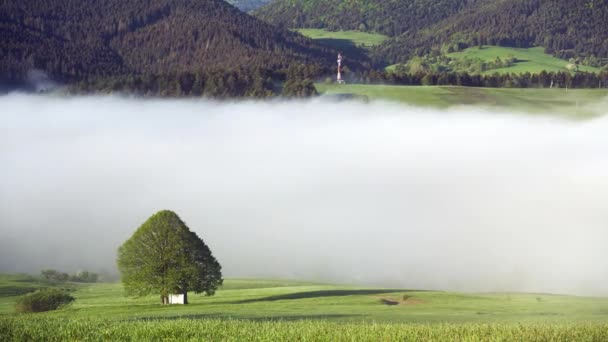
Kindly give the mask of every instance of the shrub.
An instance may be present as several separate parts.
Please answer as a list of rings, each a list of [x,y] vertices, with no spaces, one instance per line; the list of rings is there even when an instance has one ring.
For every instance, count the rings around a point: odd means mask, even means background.
[[[16,303],[16,310],[19,312],[40,312],[54,310],[75,300],[74,298],[63,290],[53,288],[51,289],[45,289],[27,294],[19,298]]]

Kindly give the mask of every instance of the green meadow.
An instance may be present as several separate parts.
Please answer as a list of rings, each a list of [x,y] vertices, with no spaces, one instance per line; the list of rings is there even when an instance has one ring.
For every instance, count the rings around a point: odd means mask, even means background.
[[[14,292],[4,291],[0,298],[0,340],[137,340],[146,339],[275,340],[279,339],[318,340],[463,340],[509,340],[513,339],[540,340],[570,340],[582,337],[586,340],[605,340],[608,336],[608,299],[542,294],[496,293],[462,293],[324,284],[296,281],[269,279],[228,279],[214,297],[190,294],[191,305],[160,306],[157,296],[138,298],[125,297],[120,283],[71,284],[71,293],[77,300],[66,307],[56,311],[33,314],[16,314],[13,306],[17,297]],[[42,286],[28,277],[1,276],[0,289],[28,288]]]
[[[543,47],[523,48],[517,48],[494,46],[483,46],[482,48],[476,47],[468,48],[462,51],[449,54],[447,56],[455,59],[466,58],[478,58],[487,62],[495,60],[497,57],[504,60],[512,56],[516,58],[516,62],[510,67],[489,70],[484,72],[484,74],[503,73],[523,73],[527,72],[534,73],[539,73],[543,70],[549,72],[571,71],[567,67],[569,62],[545,53]],[[599,72],[599,68],[590,67],[581,65],[578,70],[589,72]]]
[[[344,31],[330,31],[323,29],[318,29],[300,28],[302,29],[294,29],[303,35],[316,40],[326,45],[339,49],[343,49],[349,46],[356,46],[365,48],[369,48],[378,45],[388,38],[387,36],[376,33],[370,33],[352,30]]]
[[[343,85],[319,83],[314,84],[320,93],[331,96],[337,94],[350,94],[364,96],[371,100],[382,100],[439,108],[444,108],[456,106],[478,106],[489,107],[506,110],[513,110],[534,113],[544,113],[564,115],[574,117],[585,117],[594,116],[608,105],[608,89],[549,89],[527,88],[523,89],[501,88],[485,88],[446,86],[408,86],[349,84]]]

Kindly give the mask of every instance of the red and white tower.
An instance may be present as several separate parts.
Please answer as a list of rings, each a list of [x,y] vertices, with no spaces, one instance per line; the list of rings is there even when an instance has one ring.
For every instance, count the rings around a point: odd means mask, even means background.
[[[338,84],[342,84],[345,83],[341,76],[342,68],[342,62],[343,58],[342,53],[340,53],[338,54],[337,65],[338,63],[337,72],[337,82]]]

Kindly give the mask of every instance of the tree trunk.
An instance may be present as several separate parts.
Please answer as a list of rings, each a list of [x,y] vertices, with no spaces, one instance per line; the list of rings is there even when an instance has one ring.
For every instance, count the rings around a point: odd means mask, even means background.
[[[188,304],[188,300],[187,291],[184,291],[183,296],[184,294],[184,304]]]

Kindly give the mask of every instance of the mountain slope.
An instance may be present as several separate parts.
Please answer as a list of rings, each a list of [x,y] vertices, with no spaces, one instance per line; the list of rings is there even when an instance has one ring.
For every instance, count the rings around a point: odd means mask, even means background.
[[[482,44],[516,47],[542,46],[549,53],[561,58],[587,58],[592,65],[594,60],[608,57],[608,1],[578,0],[513,0],[509,1],[491,1],[480,6],[469,7],[423,30],[411,30],[389,40],[377,48],[374,53],[376,60],[384,60],[392,63],[402,61],[412,55],[423,55],[442,48],[447,44],[461,47],[474,46]]]
[[[254,12],[254,15],[268,22],[281,27],[292,28],[325,28],[331,30],[356,30],[376,32],[391,36],[395,36],[413,29],[420,29],[456,13],[467,7],[472,6],[488,0],[361,0],[339,1],[317,0],[276,0]]]
[[[317,0],[276,0],[253,13],[267,22],[283,27],[302,28],[325,28],[331,30],[348,30],[353,29],[382,33],[392,37],[374,50],[373,57],[377,64],[391,64],[405,61],[414,55],[422,55],[445,49],[448,44],[460,49],[481,44],[520,47],[543,46],[550,53],[561,58],[608,58],[608,1],[604,0],[394,0],[359,0],[339,1]]]
[[[241,12],[236,8],[220,0],[106,0],[102,1],[88,0],[5,0],[0,5],[0,73],[11,78],[23,76],[30,69],[41,69],[60,79],[75,80],[95,76],[153,73],[172,73],[176,72],[262,66],[268,68],[284,67],[291,63],[334,63],[334,52],[296,33],[276,28]]]

